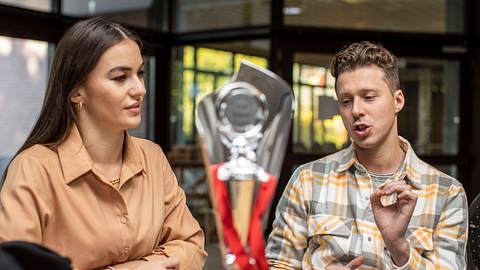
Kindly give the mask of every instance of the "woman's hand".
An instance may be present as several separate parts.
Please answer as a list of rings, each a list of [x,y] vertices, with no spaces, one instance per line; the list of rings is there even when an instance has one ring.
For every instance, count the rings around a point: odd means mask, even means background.
[[[164,258],[157,259],[153,261],[136,261],[136,264],[131,264],[127,266],[126,264],[119,265],[113,266],[108,266],[102,270],[128,270],[126,269],[133,270],[179,270],[180,260],[176,257],[166,257]],[[77,270],[79,269],[74,269]]]
[[[148,266],[144,268],[142,264],[142,270],[169,270],[179,270],[180,261],[179,258],[175,257],[167,257],[169,258],[164,258],[162,259],[149,262]]]

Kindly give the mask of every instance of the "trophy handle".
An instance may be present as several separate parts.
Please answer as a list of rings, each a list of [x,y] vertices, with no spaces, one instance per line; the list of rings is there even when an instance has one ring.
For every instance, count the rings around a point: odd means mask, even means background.
[[[234,225],[239,235],[241,242],[244,246],[247,246],[248,235],[251,216],[252,212],[254,192],[255,192],[255,180],[251,179],[247,180],[231,180],[230,182],[232,193],[231,192],[232,208],[232,216]]]

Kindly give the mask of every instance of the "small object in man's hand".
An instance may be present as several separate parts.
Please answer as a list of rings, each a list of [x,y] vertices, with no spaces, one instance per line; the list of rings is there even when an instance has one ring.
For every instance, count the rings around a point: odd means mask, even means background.
[[[380,199],[382,206],[386,207],[392,205],[396,203],[397,199],[397,194],[395,193],[393,193],[389,195],[382,195]]]

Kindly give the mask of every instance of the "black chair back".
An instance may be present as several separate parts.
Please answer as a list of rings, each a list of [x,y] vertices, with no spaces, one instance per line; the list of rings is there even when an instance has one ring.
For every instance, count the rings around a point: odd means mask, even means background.
[[[469,239],[467,245],[467,265],[468,269],[475,270],[480,269],[480,193],[472,202],[469,207]]]

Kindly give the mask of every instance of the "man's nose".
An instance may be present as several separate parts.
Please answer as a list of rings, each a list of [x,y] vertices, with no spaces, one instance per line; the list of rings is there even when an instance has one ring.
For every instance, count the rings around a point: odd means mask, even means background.
[[[352,115],[355,117],[359,117],[363,115],[364,115],[363,105],[361,101],[359,99],[355,98],[353,101],[352,111]]]

